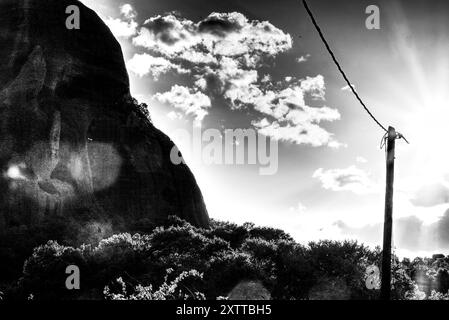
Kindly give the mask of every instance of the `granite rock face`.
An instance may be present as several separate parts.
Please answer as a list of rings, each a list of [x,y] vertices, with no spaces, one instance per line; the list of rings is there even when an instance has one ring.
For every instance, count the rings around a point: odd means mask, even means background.
[[[192,174],[186,165],[173,165],[169,156],[174,145],[169,138],[153,126],[131,101],[128,77],[120,46],[108,28],[96,14],[78,1],[58,0],[0,0],[0,235],[8,234],[8,239],[1,247],[19,245],[12,234],[26,239],[39,233],[39,241],[56,238],[71,245],[101,238],[115,232],[146,230],[164,222],[169,215],[176,215],[198,226],[207,227],[209,222],[208,214],[200,191]],[[65,12],[68,5],[76,5],[80,8],[81,26],[79,30],[68,30],[65,25],[68,16]]]

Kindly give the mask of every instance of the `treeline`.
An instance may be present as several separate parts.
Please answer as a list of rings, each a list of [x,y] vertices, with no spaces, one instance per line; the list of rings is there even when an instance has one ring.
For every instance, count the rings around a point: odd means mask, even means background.
[[[305,246],[297,243],[282,230],[260,227],[250,224],[239,225],[213,220],[209,229],[196,228],[184,221],[172,216],[164,226],[158,227],[149,234],[118,234],[102,241],[97,245],[83,245],[77,248],[63,246],[53,241],[36,248],[24,264],[22,276],[17,282],[1,289],[4,299],[215,299],[228,296],[229,292],[242,281],[257,281],[267,289],[273,299],[378,299],[379,290],[369,290],[366,285],[366,268],[373,264],[380,266],[381,253],[379,248],[373,250],[354,241],[326,241],[312,242]],[[449,286],[449,258],[439,256],[431,259],[394,260],[392,290],[394,299],[444,299]],[[67,275],[65,271],[68,265],[77,265],[80,270],[80,290],[68,290],[65,286]],[[418,289],[416,278],[424,292]]]

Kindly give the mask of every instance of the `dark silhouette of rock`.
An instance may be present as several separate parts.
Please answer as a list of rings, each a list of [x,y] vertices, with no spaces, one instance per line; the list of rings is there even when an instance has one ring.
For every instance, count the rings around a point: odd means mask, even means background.
[[[108,28],[96,14],[78,1],[58,0],[0,0],[0,236],[6,237],[1,244],[0,261],[7,248],[26,247],[50,239],[57,239],[71,245],[100,238],[114,232],[129,231],[145,231],[164,221],[170,215],[176,215],[197,226],[208,227],[209,219],[201,193],[191,172],[186,165],[174,165],[170,160],[170,151],[174,145],[169,138],[153,126],[137,107],[130,96],[128,76],[120,46]],[[81,29],[66,29],[66,7],[74,4],[80,8]]]

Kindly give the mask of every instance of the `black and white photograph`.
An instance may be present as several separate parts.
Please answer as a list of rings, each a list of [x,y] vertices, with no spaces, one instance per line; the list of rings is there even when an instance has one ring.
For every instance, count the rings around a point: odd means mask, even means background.
[[[0,307],[9,302],[35,303],[40,302],[94,301],[104,303],[139,301],[144,305],[165,299],[168,315],[215,319],[228,315],[267,319],[277,313],[276,301],[343,300],[449,300],[449,1],[440,0],[276,0],[0,0]]]

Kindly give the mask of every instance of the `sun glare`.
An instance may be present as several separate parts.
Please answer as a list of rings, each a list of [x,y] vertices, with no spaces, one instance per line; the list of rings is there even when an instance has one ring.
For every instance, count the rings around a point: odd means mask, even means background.
[[[19,167],[14,165],[14,166],[9,167],[6,173],[7,176],[11,179],[15,180],[24,179],[23,175],[22,175]]]
[[[414,126],[410,128],[414,137],[413,148],[415,151],[415,159],[416,173],[423,172],[422,180],[442,180],[449,171],[449,147],[448,143],[449,131],[449,101],[431,99],[415,114],[412,122]]]

